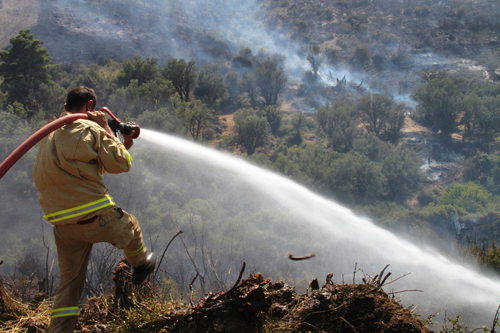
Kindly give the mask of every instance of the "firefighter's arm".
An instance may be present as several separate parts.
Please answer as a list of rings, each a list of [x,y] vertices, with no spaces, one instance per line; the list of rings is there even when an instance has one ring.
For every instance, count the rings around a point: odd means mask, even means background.
[[[89,145],[95,154],[94,159],[98,161],[105,171],[109,173],[120,173],[129,171],[132,164],[132,158],[124,145],[115,135],[111,135],[101,126],[96,121],[94,125],[89,125],[89,136],[84,137],[82,143]]]
[[[114,136],[110,137],[106,134],[101,137],[100,146],[98,152],[98,156],[106,172],[111,173],[120,173],[129,171],[131,167],[132,163],[132,158],[128,151],[124,145],[119,139]]]
[[[101,111],[87,111],[87,116],[88,114],[89,119],[95,122],[101,126],[106,132],[108,136],[114,137],[114,134],[110,127],[108,123],[107,118],[105,113]]]

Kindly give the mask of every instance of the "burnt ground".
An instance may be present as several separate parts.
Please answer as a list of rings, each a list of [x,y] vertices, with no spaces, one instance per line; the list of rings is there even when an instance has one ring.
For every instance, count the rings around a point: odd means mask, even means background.
[[[118,265],[115,273],[115,288],[114,295],[105,295],[89,299],[88,305],[81,311],[77,329],[79,333],[102,332],[156,332],[160,333],[229,332],[247,333],[254,332],[353,332],[361,333],[390,332],[431,332],[423,321],[408,309],[401,306],[394,297],[387,294],[382,288],[390,272],[384,275],[384,271],[371,280],[364,280],[362,284],[333,284],[327,275],[324,285],[320,287],[317,279],[313,280],[307,293],[297,294],[294,287],[264,278],[259,272],[237,282],[230,290],[207,294],[194,303],[190,298],[189,304],[177,303],[171,307],[160,310],[153,305],[159,296],[153,292],[149,284],[136,287],[130,286],[130,276],[127,265]],[[23,303],[15,301],[0,282],[0,332],[45,332],[49,319],[50,303],[46,301],[34,301]]]
[[[495,80],[500,79],[500,70],[498,66],[500,25],[498,21],[500,10],[495,1],[444,0],[439,2],[428,0],[403,1],[397,0],[314,1],[262,0],[262,11],[257,18],[263,21],[270,32],[277,32],[292,41],[306,53],[309,46],[318,45],[326,58],[324,63],[348,63],[352,60],[353,50],[359,46],[368,46],[373,60],[361,65],[363,71],[371,71],[381,81],[392,79],[400,81],[400,93],[406,93],[415,83],[405,73],[426,69],[445,69],[451,72],[473,72],[473,76]],[[170,39],[174,36],[176,40],[174,44],[185,56],[197,61],[202,49],[216,60],[225,61],[232,58],[234,50],[229,50],[232,43],[225,31],[213,31],[188,20],[186,9],[172,1],[167,8],[137,0],[129,1],[127,6],[118,1],[83,0],[79,1],[19,0],[0,0],[0,48],[9,47],[9,37],[14,37],[20,29],[31,29],[36,38],[43,39],[55,63],[82,62],[87,63],[110,59],[118,61],[135,56],[162,58],[174,55]],[[200,17],[212,20],[220,20],[217,11],[227,5],[225,1],[212,1],[212,6]],[[383,90],[384,82],[379,82],[378,90]],[[95,10],[91,13],[85,12],[91,8]],[[188,1],[192,6],[195,1]],[[389,75],[380,74],[387,71]]]

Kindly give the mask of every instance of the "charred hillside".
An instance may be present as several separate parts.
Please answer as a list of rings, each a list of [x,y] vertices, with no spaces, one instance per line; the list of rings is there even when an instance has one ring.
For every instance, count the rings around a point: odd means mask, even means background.
[[[35,36],[44,40],[55,63],[77,62],[96,62],[111,59],[118,61],[138,55],[162,59],[181,57],[201,62],[214,60],[227,61],[242,48],[269,48],[264,41],[279,34],[289,39],[289,44],[296,44],[305,51],[313,44],[328,54],[329,62],[360,62],[352,53],[358,46],[367,46],[374,57],[372,61],[359,64],[367,70],[409,69],[429,60],[436,62],[436,66],[445,66],[436,59],[429,59],[431,53],[447,58],[470,59],[487,71],[492,80],[496,78],[500,27],[499,20],[499,9],[495,1],[446,0],[438,2],[426,0],[410,1],[385,0],[329,1],[256,1],[246,5],[223,1],[215,1],[206,4],[193,0],[181,2],[177,1],[129,1],[126,6],[120,1],[87,0],[79,2],[67,0],[50,1],[46,0],[30,1],[3,0],[0,5],[1,26],[0,47],[9,47],[8,39],[22,29],[31,29]],[[275,53],[284,52],[289,45],[275,43]],[[247,17],[240,17],[239,10],[248,13]],[[420,55],[426,59],[419,59],[414,56]]]
[[[459,1],[451,0],[438,2],[425,0],[411,1],[383,0],[333,1],[315,1],[314,4],[304,1],[266,1],[269,15],[266,21],[269,26],[286,32],[291,38],[338,52],[347,59],[355,47],[361,44],[367,44],[375,54],[386,54],[388,61],[400,66],[408,65],[406,55],[418,52],[435,52],[445,57],[461,57],[475,59],[486,66],[490,65],[494,66],[497,58],[490,54],[498,49],[500,26],[498,22],[499,10],[495,1]]]

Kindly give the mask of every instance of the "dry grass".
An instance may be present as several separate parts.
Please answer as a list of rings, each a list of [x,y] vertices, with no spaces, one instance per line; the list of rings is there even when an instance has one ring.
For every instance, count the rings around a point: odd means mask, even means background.
[[[49,326],[52,302],[48,300],[43,301],[37,305],[29,305],[13,300],[8,311],[0,312],[0,331],[5,333],[32,332],[45,332]]]

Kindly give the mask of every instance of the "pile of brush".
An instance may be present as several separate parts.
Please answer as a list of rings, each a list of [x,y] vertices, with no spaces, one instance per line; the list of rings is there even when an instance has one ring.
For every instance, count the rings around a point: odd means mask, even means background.
[[[194,303],[192,293],[188,303],[163,299],[161,294],[156,293],[149,282],[139,286],[133,286],[131,282],[130,267],[122,262],[115,269],[113,279],[115,283],[114,293],[87,299],[87,305],[80,311],[77,333],[137,332],[179,333],[198,332],[234,332],[243,333],[266,332],[378,332],[406,332],[410,333],[430,332],[425,323],[384,292],[382,287],[390,273],[384,276],[384,271],[372,279],[364,279],[362,284],[335,284],[331,281],[332,273],[326,277],[326,283],[321,287],[316,278],[311,282],[309,291],[304,294],[297,294],[294,288],[281,281],[274,283],[257,272],[242,280],[245,263],[237,280],[230,290],[207,294]],[[46,332],[50,319],[50,300],[42,298],[26,304],[16,300],[7,292],[0,278],[0,332]]]

